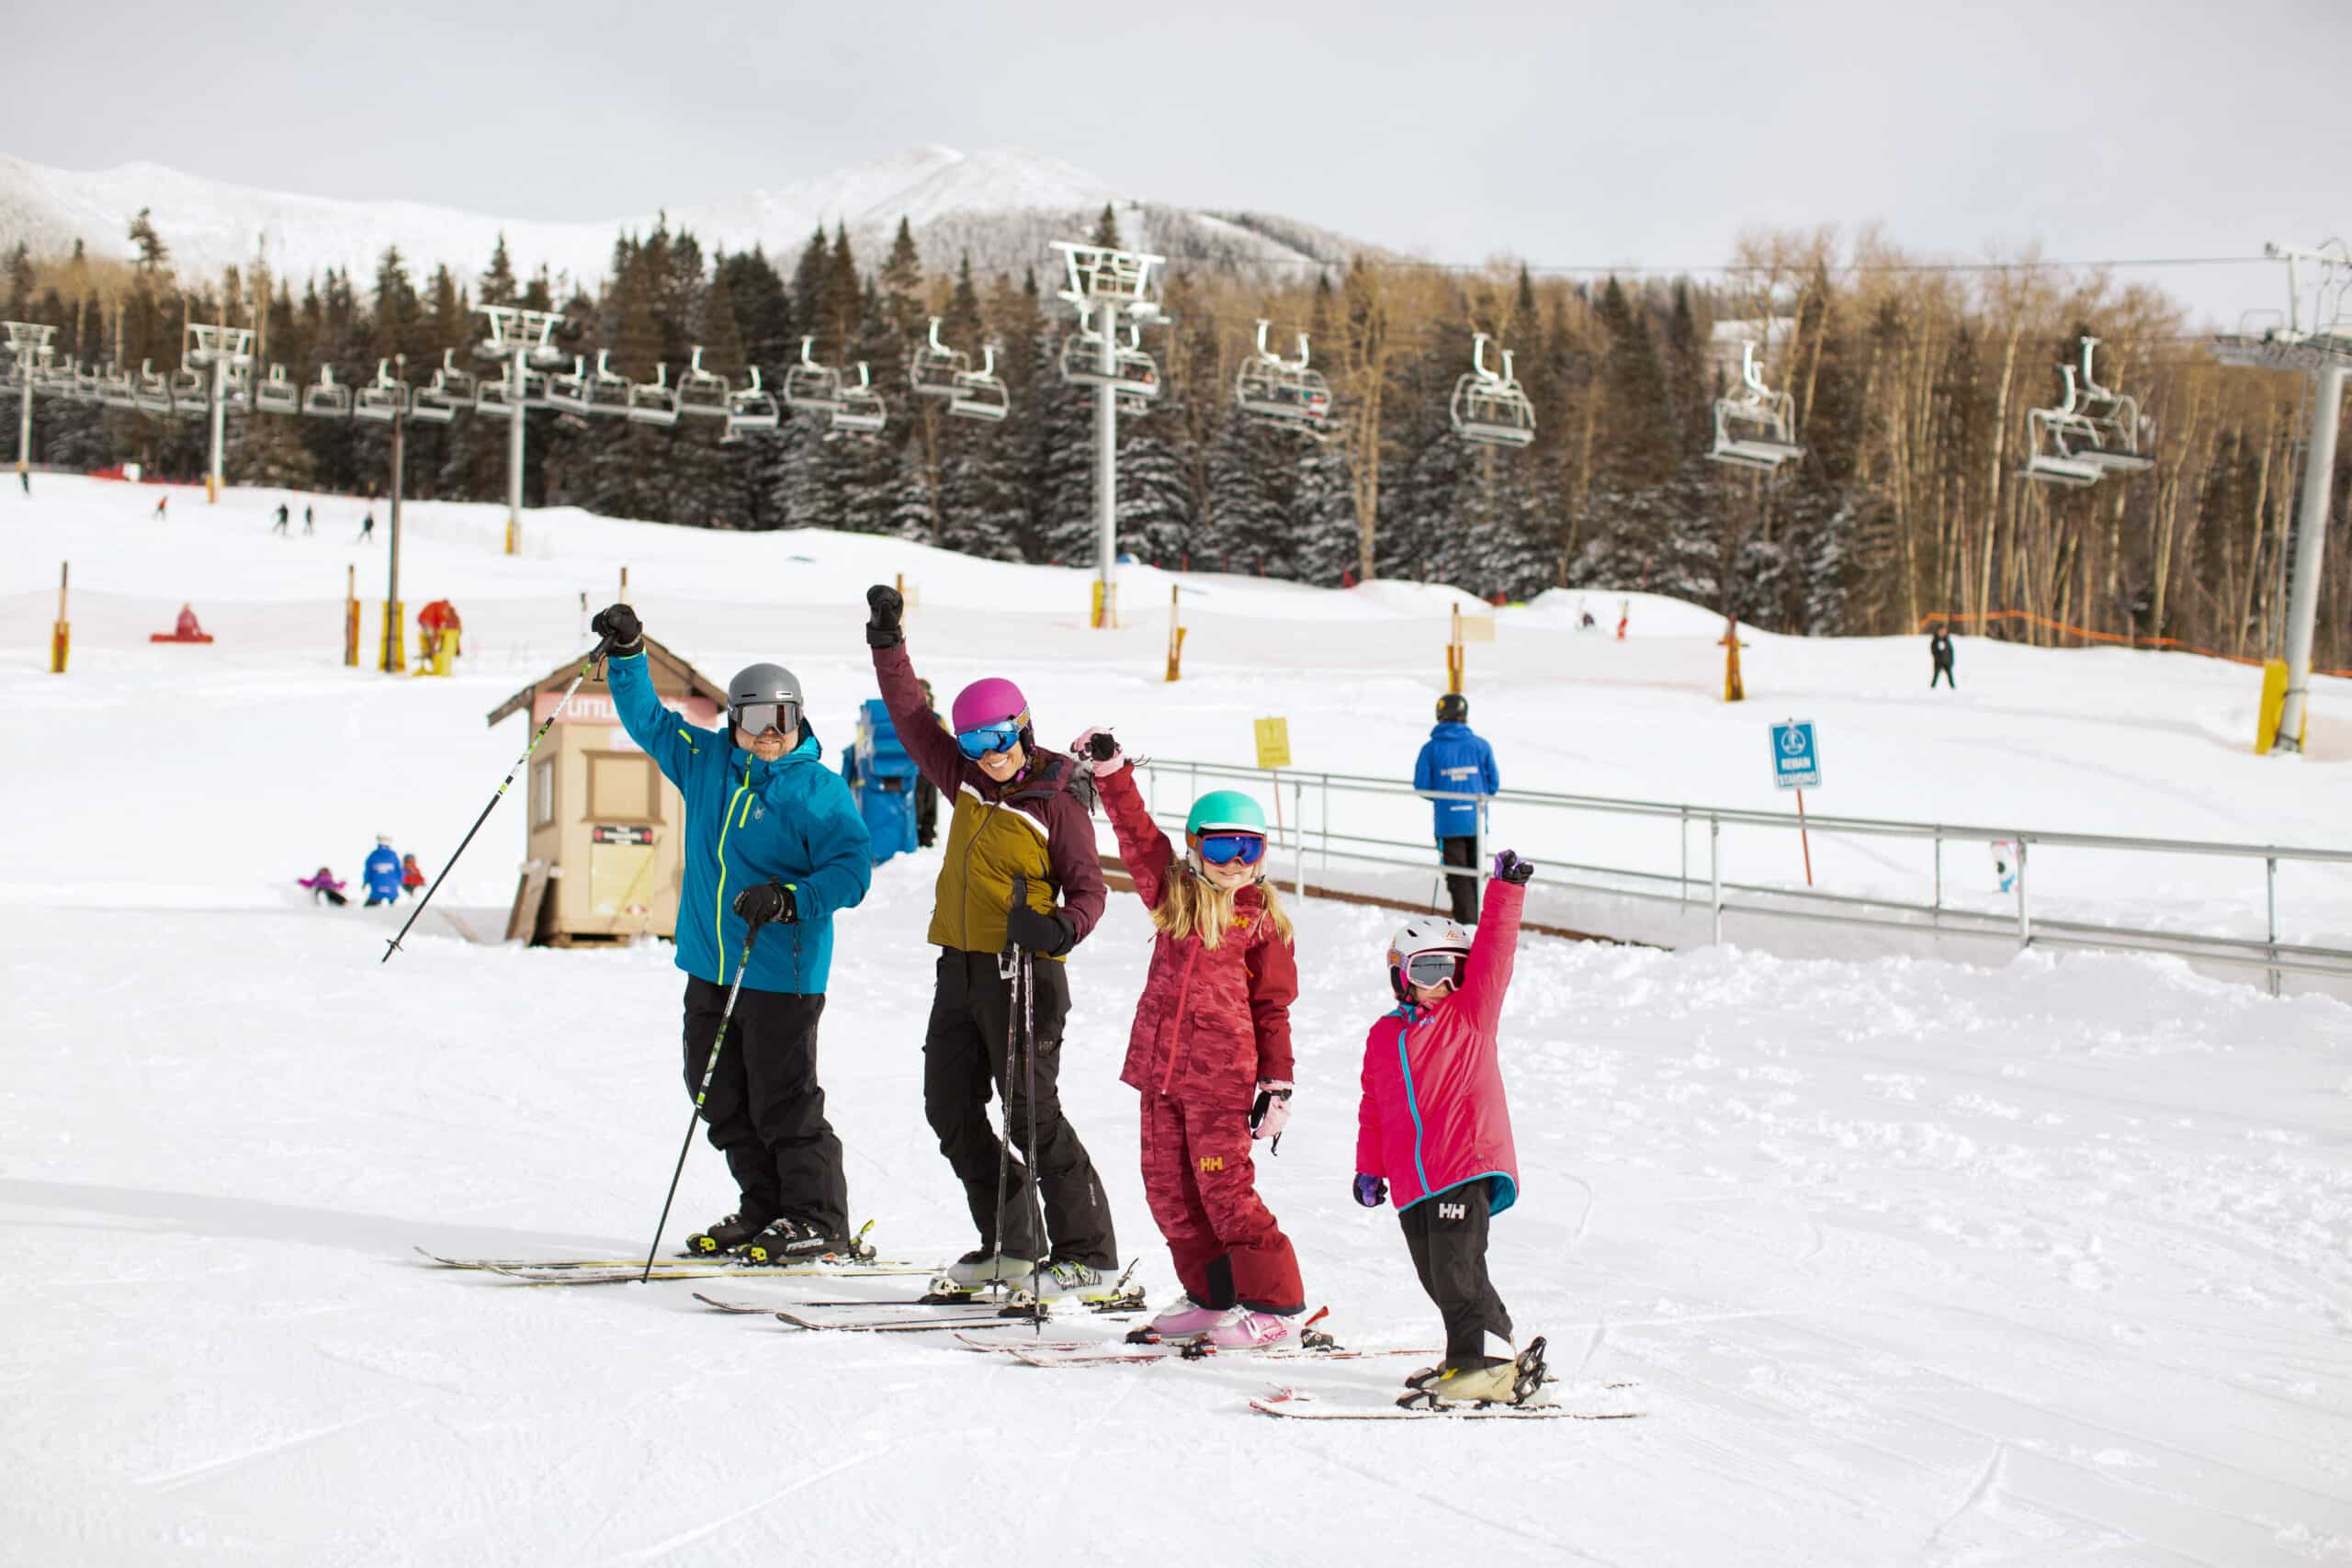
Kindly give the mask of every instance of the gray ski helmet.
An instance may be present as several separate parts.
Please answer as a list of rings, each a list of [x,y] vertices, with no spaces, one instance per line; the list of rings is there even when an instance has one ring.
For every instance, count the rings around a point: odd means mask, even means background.
[[[1450,693],[1441,696],[1436,706],[1436,716],[1440,722],[1466,722],[1468,716],[1468,705],[1466,697],[1460,694]]]
[[[747,666],[734,675],[728,685],[728,712],[730,728],[744,728],[742,714],[745,707],[773,705],[782,710],[774,719],[775,728],[788,735],[798,728],[803,703],[802,689],[796,676],[783,666],[769,661]]]

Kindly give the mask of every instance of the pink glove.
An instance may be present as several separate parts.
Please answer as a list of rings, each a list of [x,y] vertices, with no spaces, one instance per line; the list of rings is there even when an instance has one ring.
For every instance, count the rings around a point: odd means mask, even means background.
[[[1278,1139],[1287,1124],[1294,1086],[1289,1081],[1261,1080],[1256,1085],[1256,1096],[1250,1118],[1252,1139]]]
[[[1070,753],[1096,778],[1107,777],[1126,765],[1127,760],[1108,728],[1091,726],[1071,743]]]

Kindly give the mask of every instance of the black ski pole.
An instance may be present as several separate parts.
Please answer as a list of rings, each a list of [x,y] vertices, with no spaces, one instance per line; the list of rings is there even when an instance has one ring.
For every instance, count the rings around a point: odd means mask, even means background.
[[[1027,1169],[1027,1191],[1032,1223],[1037,1241],[1032,1253],[1042,1254],[1046,1248],[1048,1232],[1043,1213],[1036,1159],[1036,1053],[1034,1026],[1035,955],[1027,950],[1017,950],[1022,1012],[1022,1030],[1026,1069],[1027,1134],[1025,1156]],[[1034,1330],[1041,1336],[1046,1314],[1041,1288],[1043,1257],[1033,1257],[1031,1298]]]
[[[1003,1069],[998,1086],[1003,1125],[995,1196],[995,1218],[989,1283],[991,1290],[1001,1290],[1006,1189],[1008,1185],[1010,1155],[1014,1134],[1011,1097],[1018,1023],[1014,1012],[1019,981],[1018,947],[1008,934],[1006,945],[998,961],[999,978],[1011,984],[1016,994],[1008,998],[1008,1024]],[[1025,902],[1026,878],[1016,874],[1012,880],[1012,908],[1019,908]]]
[[[544,722],[533,732],[526,748],[394,938],[388,942],[387,951],[379,963],[387,963],[392,953],[401,949],[401,942],[446,877],[553,724],[560,716],[580,685],[604,659],[612,641],[608,636],[601,639],[582,663],[580,671]]]
[[[683,1169],[723,1044],[725,1033],[750,961],[753,942],[762,921],[750,920],[735,978],[730,986],[693,1106],[686,1133],[639,1282],[648,1282]]]

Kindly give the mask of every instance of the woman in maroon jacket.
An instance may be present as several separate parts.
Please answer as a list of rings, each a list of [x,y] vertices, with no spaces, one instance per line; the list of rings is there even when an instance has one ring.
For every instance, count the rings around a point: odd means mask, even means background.
[[[1263,871],[1264,818],[1255,802],[1233,790],[1206,795],[1192,810],[1182,861],[1153,820],[1114,740],[1101,730],[1088,730],[1072,750],[1091,757],[1094,780],[1136,892],[1149,908],[1157,934],[1121,1077],[1140,1093],[1142,1175],[1149,1207],[1170,1247],[1187,1300],[1155,1318],[1150,1328],[1162,1337],[1202,1337],[1224,1347],[1250,1348],[1287,1341],[1305,1300],[1295,1249],[1255,1190],[1251,1140],[1278,1136],[1287,1120],[1293,1066],[1288,1011],[1298,992],[1292,926]]]

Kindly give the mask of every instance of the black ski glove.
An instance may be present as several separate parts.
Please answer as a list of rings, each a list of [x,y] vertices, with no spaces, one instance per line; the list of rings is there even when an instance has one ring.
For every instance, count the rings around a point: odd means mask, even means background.
[[[877,584],[869,588],[865,593],[871,615],[865,633],[870,648],[884,649],[899,646],[903,640],[901,623],[904,606],[903,597],[895,588]]]
[[[1023,905],[1012,907],[1008,915],[1008,939],[1012,944],[1041,955],[1057,956],[1064,954],[1074,945],[1075,931],[1068,918],[1059,911],[1041,914]]]
[[[1512,851],[1506,849],[1498,853],[1494,861],[1494,875],[1500,881],[1515,886],[1523,886],[1531,879],[1536,868],[1532,863],[1522,860]]]
[[[738,895],[733,904],[734,912],[755,926],[766,923],[797,923],[798,917],[794,887],[771,879],[768,883],[747,887]]]
[[[628,604],[621,603],[609,606],[592,618],[591,629],[610,639],[611,655],[626,657],[641,651],[643,630],[639,618]]]

